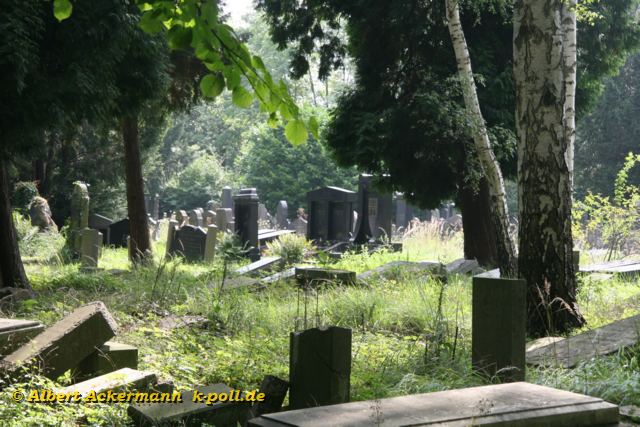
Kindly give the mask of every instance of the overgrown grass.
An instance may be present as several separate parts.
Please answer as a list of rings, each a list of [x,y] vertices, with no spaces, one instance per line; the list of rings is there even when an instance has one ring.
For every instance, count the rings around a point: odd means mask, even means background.
[[[132,270],[128,265],[126,250],[105,248],[99,262],[104,271],[93,274],[80,274],[77,264],[43,263],[27,265],[28,274],[38,294],[37,299],[25,301],[0,314],[7,317],[36,318],[50,325],[81,304],[94,300],[104,300],[121,327],[116,340],[138,346],[140,356],[139,368],[156,372],[163,378],[173,380],[180,389],[222,381],[236,388],[255,389],[266,374],[288,377],[289,332],[304,327],[306,306],[306,326],[335,325],[353,328],[353,342],[351,386],[352,401],[486,384],[492,381],[473,374],[470,363],[471,325],[471,280],[463,276],[450,277],[446,284],[433,277],[399,273],[387,279],[378,279],[366,286],[343,287],[327,286],[310,295],[301,294],[291,282],[279,282],[262,291],[254,292],[244,289],[220,292],[223,266],[219,259],[210,265],[182,263],[178,260],[162,261],[164,247],[161,243],[155,245],[156,265]],[[555,369],[529,369],[527,375],[529,381],[603,397],[617,403],[640,404],[640,371],[637,351],[589,361],[573,370]],[[0,420],[12,420],[12,425],[127,425],[126,405],[30,405],[12,402],[9,393],[2,393]],[[394,260],[433,260],[450,261],[462,255],[460,234],[444,239],[426,225],[407,238],[402,252],[351,253],[333,266],[362,272]],[[586,278],[581,285],[579,299],[590,328],[639,313],[640,283],[615,280],[604,282]],[[159,327],[160,319],[169,315],[202,316],[208,320],[205,326],[166,330]],[[39,384],[47,382],[35,374],[33,381]],[[30,388],[29,383],[7,389]]]

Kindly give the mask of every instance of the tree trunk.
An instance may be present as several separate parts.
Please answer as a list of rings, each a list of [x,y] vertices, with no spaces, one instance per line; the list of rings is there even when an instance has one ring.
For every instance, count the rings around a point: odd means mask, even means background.
[[[10,200],[10,189],[6,165],[6,161],[0,159],[0,286],[5,288],[9,287],[22,288],[32,291],[24,269],[20,254],[15,227],[13,221],[12,210]]]
[[[458,66],[458,72],[463,91],[465,105],[468,113],[471,118],[473,138],[480,163],[487,181],[491,203],[491,216],[495,223],[496,238],[498,261],[502,277],[512,277],[516,275],[515,249],[509,233],[508,213],[504,183],[500,168],[491,146],[486,127],[480,108],[468,50],[460,19],[458,0],[445,0],[447,11],[447,22]]]
[[[129,253],[130,260],[135,264],[151,259],[152,252],[144,194],[144,185],[142,175],[142,168],[140,154],[137,117],[127,116],[122,121],[122,132],[125,152],[124,154],[128,213],[130,228]]]
[[[571,226],[571,184],[570,145],[565,128],[567,122],[565,90],[575,90],[575,86],[566,86],[564,61],[565,39],[562,22],[562,1],[517,0],[514,5],[514,72],[516,87],[516,124],[518,135],[519,251],[519,273],[528,283],[528,330],[531,336],[565,332],[585,324],[576,302],[576,281],[572,258],[573,244]]]
[[[466,259],[476,259],[481,266],[487,268],[496,268],[498,265],[498,255],[497,251],[495,223],[491,218],[490,196],[487,182],[485,178],[481,179],[478,190],[466,186],[461,177],[456,203],[461,212],[463,225],[464,245],[464,255]]]
[[[565,87],[564,112],[564,136],[567,142],[567,149],[566,153],[571,189],[573,189],[573,176],[575,132],[575,98],[577,67],[577,39],[576,0],[564,0],[562,3],[562,8],[563,52],[563,67]]]

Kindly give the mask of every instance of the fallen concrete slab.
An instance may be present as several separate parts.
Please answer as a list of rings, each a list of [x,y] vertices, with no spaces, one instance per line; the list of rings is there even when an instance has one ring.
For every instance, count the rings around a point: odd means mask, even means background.
[[[102,302],[94,302],[78,308],[61,320],[49,327],[18,349],[4,358],[3,363],[4,370],[14,375],[24,364],[34,364],[38,366],[44,375],[51,379],[55,379],[69,369],[76,367],[78,363],[115,335],[117,326],[115,321]]]
[[[9,354],[43,330],[44,326],[39,321],[15,319],[0,318],[0,355],[4,355]]]
[[[618,425],[618,406],[605,402],[601,399],[523,382],[485,386],[367,401],[355,402],[264,415],[250,420],[248,425],[256,427],[298,426],[311,427],[381,426],[398,427],[419,426],[459,427],[471,425],[535,427]]]
[[[629,318],[614,322],[605,326],[582,333],[526,352],[526,363],[533,365],[551,366],[556,365],[566,368],[573,368],[579,363],[595,357],[611,354],[640,342],[640,314]]]
[[[550,344],[556,343],[565,339],[564,337],[542,337],[530,342],[526,344],[526,351],[530,351],[546,346]]]
[[[454,261],[446,265],[445,268],[447,274],[473,274],[480,273],[483,271],[476,260],[469,260],[462,258]]]
[[[278,273],[262,278],[261,281],[263,283],[271,283],[276,282],[280,280],[284,280],[295,276],[295,267],[292,267],[288,269]]]
[[[135,390],[143,389],[157,381],[157,377],[155,373],[137,370],[129,368],[123,368],[91,379],[57,390],[62,393],[73,393],[77,392],[80,396],[85,397],[92,393],[100,393],[108,391]]]
[[[78,365],[75,373],[75,377],[83,379],[96,377],[102,375],[124,368],[137,369],[138,363],[138,349],[133,346],[116,342],[108,341],[82,361]]]
[[[236,270],[235,270],[234,274],[239,275],[248,275],[263,270],[273,267],[281,262],[282,258],[278,256],[273,256],[269,257],[264,257],[259,260],[244,266]]]
[[[196,390],[182,392],[182,403],[146,403],[130,405],[127,412],[136,425],[140,427],[164,425],[199,425],[204,422],[218,426],[236,426],[239,422],[242,426],[246,420],[251,403],[247,401],[206,403],[206,396],[212,393],[229,393],[232,389],[224,384],[216,384],[200,388]],[[199,401],[199,394],[205,395],[205,401]]]

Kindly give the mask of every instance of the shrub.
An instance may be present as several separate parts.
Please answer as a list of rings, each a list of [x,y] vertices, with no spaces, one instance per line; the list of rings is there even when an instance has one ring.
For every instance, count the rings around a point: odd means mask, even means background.
[[[36,184],[35,182],[25,181],[16,183],[12,197],[11,202],[14,208],[20,211],[24,215],[28,215],[28,208],[33,198],[39,195]]]
[[[267,252],[268,254],[281,257],[285,263],[291,265],[302,261],[307,253],[311,251],[313,248],[312,244],[303,237],[292,233],[281,236],[276,240],[271,242],[267,242]]]

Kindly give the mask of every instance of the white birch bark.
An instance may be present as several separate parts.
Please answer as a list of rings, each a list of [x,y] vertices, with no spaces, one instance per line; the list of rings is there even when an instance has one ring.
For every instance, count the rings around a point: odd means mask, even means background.
[[[563,60],[565,91],[564,116],[564,125],[565,139],[567,142],[567,150],[566,154],[570,177],[571,186],[573,189],[575,137],[575,96],[577,80],[577,37],[576,0],[564,0],[562,6],[563,48]]]
[[[492,149],[487,129],[480,107],[468,49],[460,18],[458,0],[445,0],[447,13],[447,20],[449,31],[457,62],[459,79],[463,90],[463,94],[466,110],[472,121],[472,130],[475,147],[489,187],[491,207],[496,223],[499,265],[503,277],[514,276],[516,273],[514,245],[508,232],[508,212],[504,182],[498,162]]]

